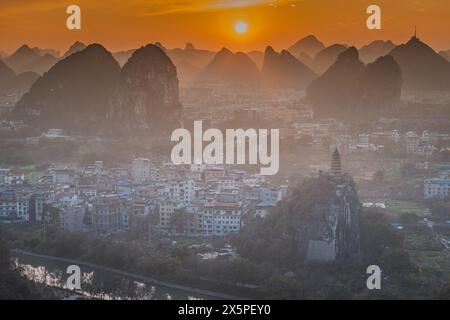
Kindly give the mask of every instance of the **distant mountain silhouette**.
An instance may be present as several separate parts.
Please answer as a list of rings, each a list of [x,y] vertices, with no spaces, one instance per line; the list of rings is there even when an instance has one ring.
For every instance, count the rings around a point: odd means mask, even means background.
[[[165,52],[166,52],[167,49],[166,48],[161,42],[155,42],[154,45],[158,47]]]
[[[266,47],[262,72],[263,82],[266,87],[276,89],[297,89],[301,90],[306,88],[317,76],[317,75],[301,62],[298,60],[287,51],[283,50],[280,54],[274,51],[272,47]]]
[[[85,49],[86,47],[86,45],[84,43],[77,41],[69,48],[67,52],[65,52],[62,58],[64,59],[73,54],[77,52],[79,52]]]
[[[307,54],[308,53],[303,52],[296,58],[305,65],[312,70],[313,68],[314,58]]]
[[[180,84],[180,86],[185,87],[191,87],[199,75],[201,71],[202,70],[189,62],[185,60],[183,60],[177,63],[179,64],[176,67],[179,80]]]
[[[259,85],[261,80],[261,75],[259,70],[255,63],[245,54],[241,52],[233,53],[229,50],[224,48],[217,53],[213,59],[201,72],[196,82],[203,85],[218,85],[222,84],[229,85],[241,85],[252,86]]]
[[[8,55],[5,51],[1,50],[0,51],[0,58],[3,58],[8,56]]]
[[[11,67],[16,73],[21,71],[21,68],[39,59],[40,57],[39,53],[35,50],[31,49],[28,45],[23,45],[15,52],[10,56],[5,59],[5,61],[9,67]]]
[[[207,50],[198,49],[191,43],[187,43],[184,48],[165,49],[165,52],[176,66],[180,84],[184,87],[193,85],[195,79],[199,76],[200,72],[214,57],[215,53]]]
[[[265,53],[261,51],[254,50],[246,53],[255,63],[260,70],[261,70],[263,66]]]
[[[0,95],[7,95],[14,94],[20,97],[27,92],[28,92],[33,83],[40,77],[38,73],[32,72],[24,72],[11,78],[7,81],[0,83]]]
[[[39,55],[42,56],[48,55],[47,54],[51,55],[56,58],[58,58],[60,57],[60,53],[58,50],[52,49],[44,49],[37,47],[35,47],[31,49]]]
[[[400,101],[402,84],[402,72],[400,67],[391,55],[387,55],[379,58],[373,63],[367,65],[359,80],[358,89],[360,92],[359,103],[364,107],[364,111],[374,111],[375,113],[383,109],[394,106]]]
[[[129,50],[121,51],[113,53],[113,56],[117,61],[122,68],[124,64],[125,64],[135,51],[135,49],[131,49]]]
[[[390,53],[401,67],[403,78],[403,88],[413,90],[450,90],[450,63],[436,52],[430,47],[416,37],[412,37],[407,43],[398,46],[394,49]]]
[[[22,73],[25,72],[32,72],[37,73],[41,75],[46,72],[59,61],[59,59],[50,54],[45,54],[44,56],[37,58],[39,59],[34,60],[27,64],[26,64],[19,68],[18,72]]]
[[[0,59],[0,84],[1,84],[6,81],[10,80],[16,76],[15,72]]]
[[[310,35],[300,40],[293,45],[287,49],[294,57],[300,57],[301,54],[304,53],[311,57],[315,57],[317,53],[321,51],[325,48],[324,44],[317,39],[314,35]]]
[[[307,91],[307,99],[312,103],[316,115],[321,116],[352,119],[356,119],[360,117],[365,118],[376,115],[385,108],[392,107],[399,103],[402,85],[402,73],[400,67],[392,56],[385,56],[378,59],[373,63],[366,66],[359,60],[359,55],[356,48],[351,47],[339,55],[337,61],[319,78],[310,85]]]
[[[392,41],[388,40],[389,41],[377,40],[367,45],[362,47],[359,51],[360,59],[365,63],[372,63],[380,57],[384,56],[390,53],[396,46]]]
[[[31,86],[40,76],[36,73],[32,72],[28,72],[22,73],[18,75],[10,68],[0,59],[0,95],[5,95],[16,94],[19,96],[21,96],[28,91]]]
[[[450,51],[441,51],[440,50],[439,55],[445,59],[449,62],[450,62]]]
[[[202,69],[213,59],[215,53],[211,51],[199,49],[196,49],[192,43],[187,43],[184,48],[177,48],[169,50],[166,50],[166,54],[168,55],[175,65],[177,65],[181,62],[186,63],[186,62],[195,67]]]
[[[179,101],[179,86],[176,67],[161,48],[151,44],[136,50],[121,70],[119,81],[110,110],[110,118],[120,123],[122,127],[135,128],[150,128],[156,130],[169,126],[178,125],[177,121],[177,117],[182,107]]]
[[[355,98],[355,88],[358,84],[358,81],[364,70],[364,64],[360,61],[356,48],[351,47],[339,55],[335,63],[320,77],[309,86],[307,91],[309,99],[313,105],[315,113],[321,116],[337,115],[339,112],[348,114],[350,106]]]
[[[338,44],[334,44],[318,52],[314,59],[312,63],[312,67],[315,72],[319,74],[323,74],[329,67],[335,63],[339,55],[347,49],[347,45]]]
[[[57,126],[86,132],[96,129],[102,119],[106,119],[110,99],[117,83],[120,72],[120,67],[109,52],[99,44],[94,44],[89,46],[84,50],[71,55],[59,62],[33,84],[29,92],[24,95],[15,107],[14,113],[19,116],[30,116],[30,121],[34,121],[37,125],[48,126]]]

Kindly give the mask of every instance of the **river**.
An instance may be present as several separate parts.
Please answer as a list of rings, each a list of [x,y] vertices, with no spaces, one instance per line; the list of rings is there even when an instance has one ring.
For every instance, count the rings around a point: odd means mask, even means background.
[[[24,275],[29,279],[35,282],[58,288],[65,288],[66,281],[69,276],[66,272],[69,265],[77,264],[80,268],[82,273],[81,290],[73,295],[77,295],[99,299],[126,299],[149,300],[199,300],[222,299],[233,298],[223,294],[217,293],[175,285],[163,285],[154,280],[120,271],[79,262],[75,263],[57,258],[37,255],[18,251],[13,251],[12,256],[18,267],[22,268]]]

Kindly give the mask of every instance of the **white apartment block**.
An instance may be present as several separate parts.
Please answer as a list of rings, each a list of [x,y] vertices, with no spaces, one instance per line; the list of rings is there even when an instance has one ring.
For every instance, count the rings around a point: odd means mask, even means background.
[[[22,221],[29,221],[29,196],[25,194],[16,193],[13,197],[4,197],[0,198],[0,218],[5,219],[17,220]]]
[[[147,182],[150,180],[151,176],[151,163],[149,159],[145,158],[137,158],[132,161],[131,170],[131,175],[134,182],[138,183],[142,183]]]
[[[406,150],[407,154],[416,154],[419,146],[419,139],[418,135],[411,131],[406,134]]]
[[[425,199],[440,198],[446,198],[450,196],[450,179],[448,178],[445,179],[441,178],[432,178],[434,179],[429,179],[425,180],[424,185],[424,193]]]
[[[203,235],[225,236],[226,235],[239,233],[241,228],[242,208],[238,204],[232,203],[210,203],[205,205],[203,212],[202,221]]]
[[[115,195],[107,195],[98,197],[94,200],[92,208],[92,223],[95,229],[99,232],[114,232],[119,230],[128,228],[128,213],[123,200],[119,197]]]
[[[195,184],[193,180],[185,180],[181,181],[174,181],[168,182],[165,188],[164,195],[172,201],[182,204],[185,206],[189,204],[195,197]]]
[[[170,228],[172,215],[174,214],[175,210],[180,209],[180,206],[176,203],[172,201],[168,200],[164,200],[166,201],[161,201],[158,206],[159,208],[159,217],[158,226],[160,229],[164,229],[166,230]]]

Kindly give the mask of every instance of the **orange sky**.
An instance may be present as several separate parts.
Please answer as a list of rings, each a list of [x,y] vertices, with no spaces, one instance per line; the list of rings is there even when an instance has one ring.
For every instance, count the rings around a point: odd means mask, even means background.
[[[360,46],[376,39],[390,39],[397,43],[405,42],[411,35],[416,24],[418,28],[419,37],[437,50],[450,49],[450,0],[191,0],[12,0],[0,0],[0,49],[11,52],[23,43],[44,48],[55,48],[63,51],[77,39],[86,43],[99,42],[112,51],[137,47],[150,42],[160,41],[167,47],[180,47],[190,40],[196,47],[217,50],[224,46],[234,50],[246,51],[254,49],[263,49],[269,43],[277,49],[286,48],[300,38],[312,33],[328,45],[334,43],[352,44]],[[381,31],[371,31],[366,28],[366,8],[371,4],[379,4],[382,9],[383,27]],[[66,29],[66,7],[71,4],[81,5],[82,13],[82,31],[70,31]],[[238,21],[245,21],[248,25],[248,32],[244,35],[236,35],[232,26]]]

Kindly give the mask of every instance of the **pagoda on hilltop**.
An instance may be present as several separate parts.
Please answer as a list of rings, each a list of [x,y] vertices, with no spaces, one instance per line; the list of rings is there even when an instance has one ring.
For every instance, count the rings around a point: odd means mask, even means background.
[[[332,156],[330,171],[331,176],[335,178],[341,178],[343,173],[342,171],[342,167],[340,154],[338,150],[338,148],[336,148]]]

